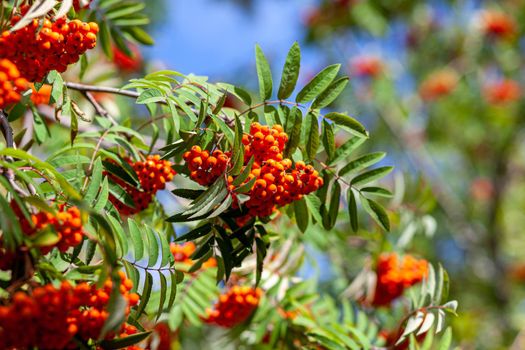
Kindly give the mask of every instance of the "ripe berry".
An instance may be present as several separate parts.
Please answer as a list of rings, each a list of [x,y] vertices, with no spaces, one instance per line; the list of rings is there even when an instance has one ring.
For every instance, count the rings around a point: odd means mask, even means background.
[[[130,196],[134,203],[134,208],[125,205],[112,195],[108,197],[122,215],[132,215],[142,211],[148,207],[157,191],[165,189],[165,183],[171,181],[176,173],[171,167],[171,162],[165,160],[161,160],[159,155],[150,155],[143,161],[131,162],[129,159],[128,162],[132,167],[136,173],[140,183],[142,191],[112,174],[108,174],[109,179],[123,188]]]
[[[205,318],[205,322],[227,328],[231,328],[246,321],[257,307],[261,296],[262,296],[262,290],[258,288],[256,289],[246,286],[233,286],[227,293],[223,294],[219,297],[219,301],[215,304],[214,309],[207,309],[207,317]]]
[[[51,85],[44,85],[37,91],[34,85],[32,83],[31,85],[32,92],[31,97],[31,101],[36,105],[47,105],[50,103],[51,93],[52,88]]]
[[[34,20],[32,24],[13,32],[5,31],[0,35],[0,57],[8,59],[16,65],[22,77],[32,82],[41,81],[50,71],[55,70],[62,72],[66,70],[68,65],[77,62],[82,54],[96,46],[96,36],[99,27],[94,23],[85,23],[79,20],[73,20],[68,22],[66,18],[61,18],[53,22],[46,19],[40,24],[38,20]],[[20,16],[14,16],[11,21],[12,26],[20,20]],[[27,9],[23,8],[21,14]]]
[[[175,262],[183,263],[186,265],[190,266],[194,264],[194,261],[189,257],[195,252],[196,248],[195,243],[191,242],[187,242],[182,244],[171,243],[170,246],[171,253],[173,254]],[[214,267],[218,265],[217,264],[215,258],[211,257],[207,261],[203,263],[202,268]]]
[[[20,72],[16,65],[11,61],[7,59],[0,59],[0,109],[3,109],[11,105],[19,102],[21,98],[21,92],[27,88],[27,81],[23,78],[21,78]],[[0,47],[2,38],[0,36]]]
[[[242,142],[244,146],[245,154],[244,162],[245,166],[253,156],[254,162],[250,173],[245,183],[255,179],[255,184],[247,194],[251,197],[244,204],[248,210],[247,216],[239,219],[239,222],[248,222],[251,217],[262,217],[269,216],[279,206],[283,206],[302,198],[302,196],[317,190],[323,185],[323,180],[312,166],[300,161],[296,163],[296,167],[292,170],[292,160],[283,158],[283,152],[288,141],[288,136],[280,125],[275,125],[271,128],[254,122],[250,128],[250,133],[243,136]],[[220,150],[215,150],[210,157],[208,152],[203,150],[198,146],[193,146],[191,150],[185,153],[183,157],[190,171],[190,177],[203,186],[208,186],[225,174],[227,166],[231,163],[229,153],[224,153]],[[234,180],[233,177],[228,177],[229,188],[232,192],[236,189],[232,184]],[[238,202],[234,201],[234,209],[239,206]],[[234,200],[237,197],[233,193]]]
[[[31,236],[50,228],[58,235],[58,241],[52,245],[39,247],[43,254],[46,254],[56,247],[62,252],[66,252],[69,248],[78,246],[82,241],[85,234],[83,228],[81,214],[77,207],[67,207],[63,204],[58,207],[56,214],[42,211],[35,214],[31,215],[31,222],[28,221],[16,203],[12,201],[11,205],[19,220],[22,230],[26,235]]]
[[[405,255],[401,260],[395,252],[391,254],[384,254],[379,257],[377,269],[377,282],[372,305],[377,306],[382,306],[390,304],[393,300],[401,296],[404,290],[422,281],[428,275],[428,261],[421,259],[419,260],[410,255]]]

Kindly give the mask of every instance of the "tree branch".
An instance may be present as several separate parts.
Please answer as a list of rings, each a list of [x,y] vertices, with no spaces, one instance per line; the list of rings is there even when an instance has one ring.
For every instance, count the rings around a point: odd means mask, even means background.
[[[137,92],[133,91],[125,90],[118,88],[99,86],[82,84],[78,83],[69,82],[65,82],[64,85],[68,88],[72,90],[83,92],[98,92],[114,94],[133,98],[137,98],[141,95]]]
[[[7,115],[4,110],[0,109],[0,128],[5,139],[8,148],[14,148],[13,131],[9,123]],[[13,170],[9,168],[0,168],[0,173],[5,176],[8,181],[15,191],[22,196],[28,196],[27,192],[18,185],[15,180],[15,175]],[[10,157],[6,157],[7,162],[11,162],[14,160]]]
[[[95,109],[96,113],[103,117],[108,118],[106,119],[110,120],[113,125],[118,125],[118,124],[115,120],[103,106],[99,104],[97,100],[94,97],[92,93],[88,91],[84,91],[83,93],[87,100],[92,104]]]

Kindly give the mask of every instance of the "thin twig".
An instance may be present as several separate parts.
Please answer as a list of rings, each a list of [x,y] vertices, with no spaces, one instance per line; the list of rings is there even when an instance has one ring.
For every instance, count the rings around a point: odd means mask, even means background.
[[[8,148],[15,148],[13,136],[13,131],[9,123],[8,118],[4,110],[0,110],[0,128],[4,137]],[[8,181],[15,191],[22,196],[28,196],[27,192],[18,185],[15,180],[15,174],[12,168],[1,168],[0,173],[5,176]],[[12,162],[13,158],[7,155],[5,158],[7,162]]]
[[[114,94],[133,98],[137,98],[141,95],[137,92],[133,91],[125,90],[118,88],[90,85],[78,83],[70,82],[65,82],[64,84],[67,88],[78,91],[83,92],[98,92]]]
[[[115,120],[104,107],[100,105],[91,92],[87,91],[84,91],[83,93],[87,100],[92,104],[95,109],[96,113],[103,117],[108,119],[114,125],[118,125],[118,124]]]
[[[6,141],[6,144],[8,148],[13,148],[14,144],[13,137],[13,131],[9,123],[8,118],[4,110],[0,110],[0,126],[2,130],[2,133]]]

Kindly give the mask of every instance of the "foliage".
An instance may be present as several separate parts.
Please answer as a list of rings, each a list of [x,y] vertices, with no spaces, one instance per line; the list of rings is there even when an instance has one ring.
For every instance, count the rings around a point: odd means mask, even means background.
[[[259,93],[253,94],[237,86],[171,70],[139,74],[116,87],[103,85],[107,79],[98,67],[100,61],[112,65],[113,46],[130,54],[129,44],[153,44],[152,40],[142,27],[150,21],[143,13],[145,1],[60,1],[1,1],[2,28],[13,33],[41,22],[54,22],[64,16],[99,23],[98,47],[65,72],[46,71],[45,78],[19,92],[18,103],[7,106],[0,115],[1,127],[6,142],[0,149],[0,269],[7,271],[0,274],[0,336],[6,310],[13,310],[20,296],[37,298],[41,285],[52,291],[62,282],[73,285],[76,298],[86,290],[103,302],[74,304],[63,322],[69,333],[62,340],[68,347],[113,349],[140,346],[161,349],[167,343],[203,348],[222,344],[226,347],[359,349],[415,347],[424,336],[423,348],[448,348],[452,338],[448,329],[440,339],[446,312],[455,314],[457,302],[447,300],[448,278],[442,267],[417,274],[424,283],[402,287],[403,297],[383,307],[366,304],[382,281],[377,279],[376,264],[382,252],[392,251],[402,256],[409,236],[403,235],[406,244],[393,247],[391,243],[402,226],[392,222],[385,200],[394,196],[378,182],[394,169],[384,163],[386,153],[364,151],[371,137],[358,119],[331,107],[345,89],[349,78],[339,76],[341,65],[328,65],[303,86],[297,86],[302,54],[297,42],[291,46],[278,85],[262,49],[256,45],[255,54]],[[244,298],[232,298],[233,310],[223,310],[231,320],[249,304],[257,310],[230,328],[208,334],[210,309],[225,302],[224,292],[239,290],[242,286],[255,291]],[[314,257],[307,252],[313,247],[328,250],[355,251],[356,265],[342,259],[320,269],[337,276],[330,287],[304,278],[304,268],[312,274]],[[84,22],[64,21],[74,36],[78,37]],[[78,228],[78,241],[62,246],[72,227]],[[37,37],[28,36],[26,45],[36,45],[48,35],[40,29]],[[79,218],[63,219],[65,208],[78,208]],[[80,322],[87,313],[101,322],[98,327]],[[18,345],[7,343],[6,347],[30,348],[47,346],[34,343]],[[47,104],[33,98],[47,86]],[[70,45],[69,39],[57,38],[55,45]],[[219,155],[226,163],[216,172]],[[193,247],[191,253],[181,258],[186,247]],[[211,176],[205,181],[199,177],[199,171]],[[168,324],[168,335],[157,327]],[[29,68],[19,67],[22,77]],[[31,326],[21,322],[20,330]]]

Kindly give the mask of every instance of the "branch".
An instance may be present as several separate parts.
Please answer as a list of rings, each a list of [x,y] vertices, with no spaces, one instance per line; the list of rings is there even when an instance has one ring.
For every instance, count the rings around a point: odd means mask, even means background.
[[[0,109],[0,128],[5,139],[8,148],[14,148],[13,131],[9,123],[7,115],[4,110]],[[16,183],[15,179],[15,175],[13,169],[7,168],[0,168],[0,173],[5,176],[8,181],[16,192],[23,196],[29,195]],[[6,157],[7,162],[11,162],[14,160],[10,157]]]
[[[64,84],[67,88],[78,91],[83,92],[98,92],[114,94],[133,98],[137,98],[141,95],[137,92],[133,91],[125,90],[118,88],[99,86],[89,85],[77,83],[69,82],[65,82]]]
[[[140,96],[140,92],[125,90],[118,88],[81,84],[82,83],[65,82],[64,85],[69,89],[81,92],[88,98],[89,102],[94,106],[98,114],[109,118],[107,111],[97,103],[90,93],[96,92],[107,93],[128,97],[136,99]],[[270,101],[250,108],[250,109],[243,112],[243,114],[248,112],[253,109],[267,104],[278,103],[290,104],[297,105],[297,104],[286,101]],[[220,117],[227,125],[232,126],[234,122],[225,115]],[[168,101],[164,100],[156,101],[155,103],[163,105],[168,105]],[[197,109],[191,108],[193,112],[198,113]],[[180,107],[176,106],[179,110]]]
[[[92,104],[95,109],[96,113],[103,117],[108,118],[106,119],[110,120],[113,125],[118,125],[118,124],[115,120],[104,107],[99,104],[94,97],[92,93],[88,91],[84,91],[83,93],[87,100]]]
[[[0,110],[0,127],[2,131],[2,133],[6,141],[6,144],[8,148],[13,148],[14,144],[13,137],[13,131],[9,123],[8,118],[4,110]]]

